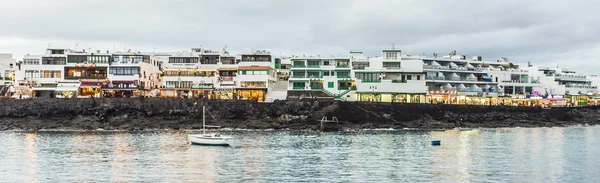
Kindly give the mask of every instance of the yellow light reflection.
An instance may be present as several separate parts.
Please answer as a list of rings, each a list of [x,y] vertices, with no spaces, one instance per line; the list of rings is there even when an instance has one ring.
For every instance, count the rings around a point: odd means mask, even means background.
[[[125,181],[124,179],[125,177],[134,173],[132,168],[130,166],[133,162],[129,155],[132,153],[132,143],[133,141],[131,133],[119,133],[114,135],[113,144],[113,149],[111,165],[112,175],[112,181],[118,182]]]
[[[37,166],[37,151],[36,142],[37,134],[33,133],[34,134],[25,134],[25,144],[26,144],[25,148],[27,159],[28,175],[34,176],[38,173],[36,172]],[[38,179],[34,178],[28,181],[29,182],[37,182],[37,180]]]

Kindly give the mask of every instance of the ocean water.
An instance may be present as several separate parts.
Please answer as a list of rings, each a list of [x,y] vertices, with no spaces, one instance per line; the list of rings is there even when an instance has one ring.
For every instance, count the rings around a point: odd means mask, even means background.
[[[188,144],[186,132],[177,131],[133,132],[0,132],[0,182],[597,182],[600,182],[600,126],[589,127],[485,129],[433,131],[371,131],[327,133],[295,131],[241,132],[226,132],[236,138],[231,147],[207,147]],[[441,140],[441,146],[431,146],[431,140]],[[305,135],[314,135],[314,138],[305,138]]]

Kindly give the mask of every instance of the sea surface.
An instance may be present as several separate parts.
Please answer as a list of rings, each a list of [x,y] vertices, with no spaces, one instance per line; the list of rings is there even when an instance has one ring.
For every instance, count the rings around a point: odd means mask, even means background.
[[[546,128],[468,129],[464,130],[428,131],[370,131],[325,133],[305,131],[221,132],[236,137],[232,147],[210,147],[190,145],[184,131],[117,132],[96,131],[92,132],[0,132],[0,182],[361,182],[579,182],[600,182],[600,127],[596,126],[581,127]],[[431,146],[431,140],[441,140],[441,146]]]

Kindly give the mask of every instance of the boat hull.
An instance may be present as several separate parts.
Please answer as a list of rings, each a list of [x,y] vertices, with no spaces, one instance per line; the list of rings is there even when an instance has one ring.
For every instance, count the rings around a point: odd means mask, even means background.
[[[210,137],[206,138],[202,137],[189,136],[189,141],[190,139],[191,144],[196,145],[218,146],[229,146],[229,138],[218,138]]]

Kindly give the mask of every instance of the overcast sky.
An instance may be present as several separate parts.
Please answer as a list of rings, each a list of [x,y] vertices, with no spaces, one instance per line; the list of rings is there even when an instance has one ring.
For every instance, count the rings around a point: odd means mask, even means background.
[[[16,59],[21,59],[23,54],[42,54],[48,46],[74,48],[77,43],[79,49],[88,48],[106,50],[129,48],[144,51],[178,51],[201,46],[212,49],[220,49],[227,45],[232,52],[247,51],[254,49],[266,49],[277,55],[345,55],[352,51],[361,51],[372,56],[380,55],[380,50],[390,48],[393,43],[406,54],[433,54],[444,55],[453,50],[470,56],[481,55],[486,60],[496,60],[503,56],[521,65],[525,65],[529,61],[536,65],[567,68],[595,74],[600,66],[600,21],[599,14],[600,1],[594,0],[433,0],[190,0],[55,0],[48,1],[32,0],[0,0],[0,52],[13,53]]]

